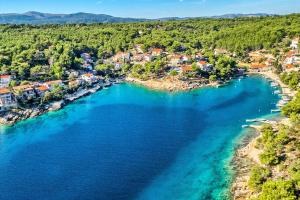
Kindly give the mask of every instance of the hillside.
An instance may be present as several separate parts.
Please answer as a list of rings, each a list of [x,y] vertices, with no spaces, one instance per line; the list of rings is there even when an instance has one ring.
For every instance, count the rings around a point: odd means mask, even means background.
[[[100,14],[82,13],[82,12],[71,14],[54,14],[31,11],[22,14],[14,13],[0,14],[0,24],[64,24],[87,23],[110,23],[133,22],[151,21],[156,20],[164,21],[175,20],[182,20],[188,18],[170,17],[153,19],[137,18],[125,18],[110,16],[111,15]],[[256,17],[269,16],[268,14],[261,13],[257,14],[229,14],[218,16],[204,17],[207,18],[227,18],[250,17]]]

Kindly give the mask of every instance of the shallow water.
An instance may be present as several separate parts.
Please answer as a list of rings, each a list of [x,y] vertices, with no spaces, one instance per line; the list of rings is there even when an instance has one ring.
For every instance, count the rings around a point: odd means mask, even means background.
[[[210,88],[173,94],[148,90],[144,88],[128,84],[117,85],[80,100],[60,111],[22,122],[13,127],[7,128],[2,128],[0,138],[0,199],[7,200],[71,200],[75,199],[96,200],[139,199],[143,200],[196,199],[224,199],[223,193],[227,191],[230,180],[230,174],[227,167],[234,150],[236,142],[242,131],[241,125],[249,118],[254,118],[268,114],[274,108],[279,96],[272,94],[273,90],[265,79],[258,77],[248,77],[240,81],[236,80],[227,86],[219,88]]]

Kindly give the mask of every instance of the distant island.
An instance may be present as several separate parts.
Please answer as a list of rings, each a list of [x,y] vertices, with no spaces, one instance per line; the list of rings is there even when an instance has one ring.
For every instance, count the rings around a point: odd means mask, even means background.
[[[68,24],[85,23],[89,24],[94,23],[115,23],[134,22],[157,21],[180,20],[189,19],[187,18],[171,17],[154,19],[138,18],[126,18],[116,17],[104,14],[81,13],[67,14],[54,14],[31,11],[24,13],[20,14],[16,13],[10,13],[0,14],[0,24]],[[270,14],[260,13],[255,14],[229,14],[218,16],[212,16],[206,18],[228,18],[249,17],[253,17],[274,16]]]

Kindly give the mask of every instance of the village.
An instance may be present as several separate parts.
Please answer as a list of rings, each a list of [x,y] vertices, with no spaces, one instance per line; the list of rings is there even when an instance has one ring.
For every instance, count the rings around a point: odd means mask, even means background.
[[[81,53],[80,57],[83,61],[82,65],[80,70],[73,70],[69,71],[69,80],[54,80],[43,82],[34,82],[26,81],[17,86],[12,86],[12,82],[16,80],[16,76],[9,74],[0,75],[0,111],[4,118],[9,121],[11,117],[7,117],[9,110],[17,113],[21,110],[44,106],[52,105],[51,102],[58,102],[62,100],[65,102],[73,101],[88,94],[93,93],[100,89],[125,80],[137,83],[157,89],[166,89],[170,91],[179,90],[192,89],[211,84],[211,82],[221,84],[219,79],[210,80],[215,70],[215,66],[209,62],[209,58],[204,56],[203,52],[198,52],[192,56],[183,54],[170,53],[158,48],[152,48],[146,53],[142,50],[141,45],[135,45],[131,51],[125,52],[119,52],[109,58],[97,60],[88,53]],[[160,77],[161,81],[156,83],[157,88],[137,79],[131,78],[124,79],[128,74],[119,73],[125,65],[131,66],[136,65],[143,66],[147,63],[155,62],[157,60],[164,60],[165,65],[163,77]],[[243,76],[247,71],[251,73],[257,73],[275,71],[274,65],[277,58],[269,51],[263,50],[259,50],[248,53],[249,62],[237,62],[236,76]],[[282,58],[279,62],[284,72],[298,71],[300,65],[299,38],[293,39],[287,52],[281,52]],[[117,76],[113,77],[109,77],[95,69],[97,63],[99,63],[112,66]],[[222,56],[233,57],[226,50],[220,49],[214,49],[214,56],[224,55]],[[206,79],[193,77],[188,75],[194,74],[196,69],[207,75]],[[165,88],[163,83],[169,81],[169,85]],[[176,79],[167,77],[176,77],[180,77]],[[176,82],[181,84],[176,85]],[[59,109],[61,105],[57,109]]]

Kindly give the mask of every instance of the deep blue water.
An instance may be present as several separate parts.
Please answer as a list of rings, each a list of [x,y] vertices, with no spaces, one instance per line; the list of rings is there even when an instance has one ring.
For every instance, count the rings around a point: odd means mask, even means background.
[[[233,154],[234,146],[242,131],[241,125],[245,123],[245,119],[259,117],[270,113],[278,100],[278,96],[274,95],[272,89],[267,81],[259,77],[248,77],[240,81],[236,80],[227,86],[220,88],[210,88],[173,94],[169,93],[152,91],[141,87],[128,84],[117,85],[80,100],[60,111],[44,115],[40,117],[22,122],[13,127],[7,128],[2,128],[0,136],[0,200],[125,200],[130,199],[153,200],[185,199],[189,200],[198,199],[224,199],[223,192],[227,191],[230,178],[228,163]]]

